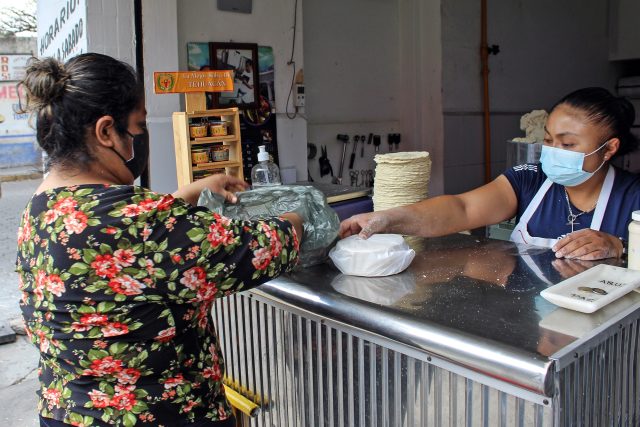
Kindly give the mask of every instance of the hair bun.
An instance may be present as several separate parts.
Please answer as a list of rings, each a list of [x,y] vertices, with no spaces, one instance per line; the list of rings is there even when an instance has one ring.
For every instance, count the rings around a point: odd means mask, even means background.
[[[42,59],[32,58],[29,62],[25,71],[25,77],[22,82],[26,89],[29,97],[29,107],[36,109],[49,105],[54,101],[63,95],[69,75],[65,70],[63,64],[52,58],[46,58]]]

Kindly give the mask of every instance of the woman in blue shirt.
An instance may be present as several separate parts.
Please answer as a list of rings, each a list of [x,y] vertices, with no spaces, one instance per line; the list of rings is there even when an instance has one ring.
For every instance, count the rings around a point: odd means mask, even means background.
[[[640,209],[640,178],[611,165],[611,159],[635,151],[639,143],[629,130],[635,118],[635,110],[627,99],[615,97],[604,88],[584,88],[571,93],[560,100],[552,109],[545,127],[545,137],[539,164],[519,165],[507,171],[488,184],[463,194],[439,196],[413,204],[383,211],[353,216],[341,223],[341,237],[359,233],[364,239],[375,233],[387,232],[434,237],[492,224],[516,217],[517,225],[510,239],[516,242],[552,248],[558,258],[589,260],[619,257],[623,254],[631,212]]]

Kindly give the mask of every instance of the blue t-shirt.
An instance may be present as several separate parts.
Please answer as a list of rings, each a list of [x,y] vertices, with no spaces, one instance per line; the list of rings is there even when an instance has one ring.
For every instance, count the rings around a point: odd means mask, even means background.
[[[600,230],[612,235],[628,239],[628,224],[631,220],[631,213],[635,210],[640,210],[640,176],[615,168],[615,178]],[[569,214],[564,187],[554,183],[549,189],[529,221],[528,226],[528,231],[531,236],[556,239],[571,232],[571,226],[567,220]],[[516,194],[518,202],[517,217],[518,221],[539,189],[547,178],[539,163],[519,165],[507,170],[504,174],[511,184]],[[590,227],[594,211],[578,216],[574,224],[574,231]],[[571,209],[575,215],[582,211],[571,204]]]

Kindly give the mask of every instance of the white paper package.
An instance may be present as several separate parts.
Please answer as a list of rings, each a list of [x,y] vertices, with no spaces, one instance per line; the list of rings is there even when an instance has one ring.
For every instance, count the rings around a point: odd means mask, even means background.
[[[400,235],[394,234],[376,234],[365,240],[356,235],[340,240],[329,254],[336,267],[344,274],[357,276],[370,277],[388,276],[402,272],[410,265],[415,256],[415,251],[411,249]]]

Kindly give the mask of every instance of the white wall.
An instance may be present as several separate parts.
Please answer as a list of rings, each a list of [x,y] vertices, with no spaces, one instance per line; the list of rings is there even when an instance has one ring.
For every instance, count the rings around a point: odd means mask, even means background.
[[[400,12],[400,54],[401,71],[400,76],[401,84],[400,113],[401,127],[406,141],[405,150],[429,151],[432,162],[429,190],[429,196],[442,194],[444,190],[443,164],[444,146],[442,83],[442,31],[441,0],[399,0]]]
[[[151,188],[156,191],[169,193],[174,191],[177,187],[176,166],[172,122],[171,117],[173,112],[181,110],[179,94],[157,95],[153,93],[153,71],[174,71],[179,70],[178,55],[178,28],[176,20],[177,8],[177,0],[142,0],[142,14],[145,81],[147,120],[150,136],[150,158],[149,171]]]
[[[128,63],[135,67],[135,44],[134,23],[133,2],[129,0],[92,0],[87,2],[87,43],[88,51],[102,53],[111,56]]]
[[[383,135],[380,153],[388,151],[386,135],[391,132],[399,132],[399,92],[398,9],[396,0],[326,0],[304,2],[304,49],[305,59],[306,111],[309,141],[318,147],[318,155],[308,163],[310,173],[315,181],[330,182],[331,176],[320,177],[318,160],[321,146],[326,147],[335,176],[338,176],[344,144],[336,139],[336,134],[349,134],[352,142],[354,135],[367,135],[371,133]],[[357,145],[354,170],[375,169],[373,145],[365,145],[365,157],[360,156],[362,142]],[[343,184],[350,185],[349,162],[354,142],[348,143],[343,175]]]
[[[504,171],[506,154],[506,140],[523,134],[519,129],[519,117],[532,109],[548,108],[558,99],[573,90],[588,86],[604,86],[612,91],[618,73],[617,66],[608,61],[608,41],[607,2],[599,0],[570,0],[559,2],[552,0],[520,1],[488,2],[488,43],[500,45],[500,54],[489,57],[489,67],[492,138],[492,165],[493,177]],[[473,0],[443,0],[443,87],[445,135],[445,189],[448,194],[466,191],[483,183],[482,81],[480,71],[479,43],[480,37],[480,2]]]
[[[306,179],[306,122],[301,115],[291,121],[284,113],[292,76],[292,67],[287,65],[291,54],[295,0],[253,0],[253,12],[249,14],[219,11],[215,1],[207,0],[177,0],[178,45],[179,63],[180,69],[187,70],[187,42],[221,42],[256,43],[262,46],[273,47],[274,55],[276,110],[279,163],[279,167],[296,167],[299,180]],[[294,59],[297,69],[304,68],[302,41],[302,0],[298,0],[296,47]]]
[[[327,148],[328,156],[337,176],[344,144],[335,139],[338,132],[352,136],[373,133],[382,135],[381,154],[388,151],[387,134],[393,132],[402,133],[401,151],[420,150],[429,151],[433,160],[430,194],[439,194],[442,188],[442,130],[440,89],[441,85],[440,0],[327,0],[320,2],[304,2],[304,47],[306,70],[307,113],[309,141]],[[358,145],[354,170],[375,169],[373,146],[365,145],[365,157],[360,157],[361,145]],[[353,145],[349,143],[342,181],[350,185],[348,163]],[[309,161],[309,170],[315,181],[320,179],[318,160]],[[330,177],[326,176],[321,181],[330,182]]]

